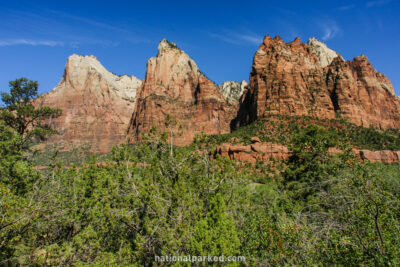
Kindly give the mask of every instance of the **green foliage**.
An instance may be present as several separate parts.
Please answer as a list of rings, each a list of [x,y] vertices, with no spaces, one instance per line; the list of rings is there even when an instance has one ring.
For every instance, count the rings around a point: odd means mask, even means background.
[[[27,182],[36,176],[32,173],[32,170],[24,159],[22,154],[19,150],[22,141],[20,135],[10,128],[11,127],[6,126],[4,122],[0,121],[0,176],[1,178],[0,182],[11,187],[18,192],[25,192],[27,189]]]
[[[23,158],[19,148],[21,142],[21,138],[11,127],[6,126],[4,122],[0,121],[0,259],[5,258],[12,253],[14,246],[19,243],[22,235],[26,230],[26,226],[30,223],[33,216],[33,205],[29,200],[23,196],[32,189],[32,183],[37,177],[36,173]],[[0,265],[3,265],[1,261]]]
[[[285,179],[285,183],[291,194],[295,199],[300,200],[306,199],[313,196],[315,191],[313,187],[308,185],[315,183],[320,182],[322,178],[334,175],[336,168],[328,154],[328,148],[337,146],[337,135],[312,124],[307,127],[300,129],[298,133],[293,136],[291,144],[289,147],[292,153],[288,161],[288,166],[283,175]]]
[[[160,265],[191,266],[226,265],[243,266],[400,266],[400,164],[358,163],[352,156],[349,144],[339,132],[331,131],[328,126],[310,124],[295,131],[287,142],[294,154],[285,162],[274,161],[266,165],[260,161],[254,166],[243,166],[224,157],[209,158],[216,138],[199,134],[191,146],[181,148],[173,146],[168,138],[173,136],[170,119],[165,126],[171,131],[158,136],[156,128],[146,134],[142,143],[115,147],[109,155],[100,159],[94,156],[81,166],[65,168],[60,163],[52,162],[49,171],[36,173],[17,149],[22,137],[4,123],[0,123],[0,266],[156,266]],[[166,263],[155,262],[155,255],[246,256],[246,262],[216,263]],[[333,146],[340,147],[343,152],[336,155],[329,155],[328,148]],[[263,124],[259,124],[257,131],[262,131]]]
[[[238,255],[240,243],[237,234],[234,222],[232,218],[227,216],[225,210],[226,208],[223,197],[218,192],[210,201],[210,206],[206,218],[200,220],[194,229],[194,233],[191,242],[191,255]]]
[[[60,146],[56,144],[47,145],[39,143],[33,143],[26,152],[24,150],[24,155],[28,160],[31,163],[35,166],[50,166],[56,163],[60,163],[66,166],[71,166],[73,165],[81,167],[82,166],[89,161],[92,156],[95,155],[99,161],[107,157],[103,154],[97,154],[89,151],[91,146],[87,145],[83,145],[78,147],[74,147],[67,151],[64,146]]]
[[[359,149],[380,150],[400,150],[400,131],[397,129],[392,129],[380,130],[372,127],[366,128],[352,124],[343,119],[318,119],[310,117],[298,116],[282,116],[272,115],[266,118],[260,119],[249,125],[240,128],[228,134],[218,135],[213,135],[210,141],[215,144],[220,144],[224,142],[229,142],[233,138],[242,143],[249,144],[251,137],[258,136],[264,142],[270,142],[289,145],[293,136],[298,133],[301,129],[306,127],[310,124],[314,124],[338,136],[338,140],[339,144],[348,144]]]
[[[20,134],[22,141],[19,147],[21,149],[34,138],[42,140],[47,136],[57,133],[56,131],[52,129],[47,125],[43,124],[44,119],[57,117],[61,114],[61,110],[48,107],[44,107],[36,108],[33,104],[33,100],[37,97],[38,89],[38,83],[35,81],[31,81],[26,78],[20,78],[10,82],[10,93],[2,92],[2,100],[6,107],[0,111],[0,120],[2,120],[10,127]]]

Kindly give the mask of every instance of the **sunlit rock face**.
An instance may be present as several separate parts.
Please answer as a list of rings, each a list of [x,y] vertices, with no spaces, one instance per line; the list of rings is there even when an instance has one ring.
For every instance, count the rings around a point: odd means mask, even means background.
[[[222,83],[219,87],[219,88],[223,95],[225,99],[239,101],[239,100],[243,94],[244,91],[246,86],[247,86],[247,82],[243,80],[244,81],[239,82],[231,81],[226,81]]]
[[[285,43],[279,36],[272,38],[267,35],[254,56],[253,63],[250,75],[248,88],[243,96],[236,124],[238,126],[250,123],[258,118],[270,115],[298,115],[317,116],[325,118],[332,118],[335,116],[333,107],[325,82],[322,68],[317,57],[308,45],[304,44],[297,38],[293,41],[289,43]]]
[[[235,104],[225,100],[217,85],[208,79],[199,69],[197,65],[186,53],[181,50],[174,44],[164,39],[159,43],[157,56],[149,59],[147,63],[146,77],[138,91],[137,95],[136,104],[129,129],[128,138],[129,142],[135,142],[141,140],[142,134],[145,133],[155,126],[159,132],[166,130],[165,121],[166,116],[170,115],[171,119],[177,122],[173,131],[182,133],[173,137],[173,143],[177,145],[186,145],[191,143],[195,135],[202,132],[209,134],[215,134],[226,133],[230,131],[230,122],[235,115],[237,107],[237,103]]]
[[[343,58],[324,44],[313,38],[307,44],[303,44],[298,38],[289,43],[285,43],[279,36],[272,38],[267,35],[254,56],[252,68],[248,85],[240,101],[240,108],[236,119],[233,124],[236,127],[250,123],[256,119],[270,115],[285,115],[294,116],[303,115],[326,119],[341,116],[358,125],[386,128],[400,128],[400,105],[399,98],[395,96],[393,87],[389,79],[384,75],[376,71],[365,56],[356,57],[354,60],[345,62]]]
[[[321,67],[325,67],[331,64],[331,62],[337,57],[341,57],[339,58],[343,59],[338,53],[331,49],[327,47],[327,45],[313,37],[308,40],[307,44],[311,47],[312,52],[318,57]]]
[[[389,79],[384,75],[376,71],[366,56],[360,56],[346,62],[339,58],[335,58],[329,67],[325,71],[326,75],[327,87],[331,95],[335,110],[342,116],[348,119],[350,122],[367,127],[372,126],[380,128],[400,128],[400,101],[395,95],[393,87]]]
[[[71,55],[67,61],[64,74],[60,82],[52,91],[39,97],[36,101],[36,105],[43,106],[48,106],[62,109],[62,115],[55,119],[49,120],[48,123],[54,128],[59,131],[60,135],[53,136],[48,141],[49,144],[56,144],[65,146],[67,150],[75,147],[84,146],[88,146],[90,151],[95,152],[104,153],[110,151],[113,146],[125,141],[127,131],[129,123],[134,107],[137,89],[141,85],[141,81],[135,77],[126,75],[118,76],[106,70],[97,59],[95,56],[89,56]]]

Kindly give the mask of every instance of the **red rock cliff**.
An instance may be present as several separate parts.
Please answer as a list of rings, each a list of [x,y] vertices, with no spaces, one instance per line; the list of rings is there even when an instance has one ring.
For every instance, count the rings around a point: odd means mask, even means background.
[[[400,128],[400,101],[395,95],[390,80],[382,74],[376,71],[365,56],[356,57],[353,61],[346,62],[335,52],[329,49],[322,43],[313,38],[308,44],[303,44],[297,37],[293,42],[285,43],[278,36],[272,39],[267,35],[255,55],[249,81],[248,89],[241,98],[241,103],[237,118],[234,125],[238,126],[247,124],[257,119],[271,114],[288,115],[306,115],[321,118],[334,118],[336,113],[348,119],[358,125],[388,128]]]
[[[129,142],[135,142],[141,139],[142,134],[147,132],[152,126],[156,126],[159,131],[165,130],[165,119],[168,113],[173,120],[177,120],[177,124],[174,130],[177,132],[180,124],[182,127],[183,135],[174,137],[174,145],[186,145],[191,143],[196,133],[217,134],[226,133],[230,131],[230,122],[236,114],[236,105],[226,101],[217,86],[201,73],[196,64],[188,55],[181,50],[177,48],[175,44],[169,42],[164,39],[159,45],[157,56],[148,60],[145,80],[138,91],[135,108],[132,117],[128,135]]]
[[[104,153],[110,151],[113,145],[117,145],[125,140],[130,118],[134,107],[136,91],[142,82],[134,76],[117,76],[107,71],[94,56],[87,56],[71,55],[66,64],[64,76],[58,85],[52,91],[39,97],[36,101],[36,105],[49,106],[55,108],[62,108],[62,116],[47,122],[62,134],[50,138],[48,144],[60,144],[69,147],[86,145],[90,145],[90,151]]]
[[[242,101],[238,117],[238,125],[246,124],[255,120],[260,117],[276,114],[283,115],[303,115],[318,116],[326,118],[334,118],[334,109],[327,90],[323,74],[323,70],[320,65],[318,58],[312,51],[308,45],[304,44],[297,38],[291,43],[286,43],[278,36],[272,39],[267,35],[255,55],[253,60],[253,64],[250,75],[248,89],[242,98]]]
[[[335,110],[339,112],[344,117],[348,118],[350,122],[367,127],[372,126],[382,128],[400,128],[400,102],[395,95],[394,90],[390,81],[386,76],[376,71],[365,56],[360,56],[351,61],[345,61],[339,58],[335,58],[331,64],[325,69],[326,75],[327,87],[330,93]]]

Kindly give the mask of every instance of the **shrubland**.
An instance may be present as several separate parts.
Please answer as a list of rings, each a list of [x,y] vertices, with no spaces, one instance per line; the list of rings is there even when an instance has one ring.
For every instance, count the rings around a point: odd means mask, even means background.
[[[22,139],[3,123],[1,134],[1,178],[0,256],[2,265],[95,266],[132,266],[155,265],[154,257],[158,255],[242,255],[246,257],[246,263],[230,263],[234,265],[398,265],[400,256],[400,179],[399,164],[361,163],[347,150],[337,155],[328,154],[327,149],[341,140],[337,135],[317,125],[309,125],[300,129],[290,140],[293,155],[285,162],[259,163],[255,166],[239,164],[224,157],[210,159],[209,155],[213,148],[212,137],[200,135],[190,147],[170,147],[166,133],[160,135],[150,132],[144,142],[133,145],[122,145],[111,152],[99,165],[95,156],[83,167],[64,168],[60,162],[54,162],[46,172],[37,172],[16,148]],[[191,265],[183,262],[174,265]]]

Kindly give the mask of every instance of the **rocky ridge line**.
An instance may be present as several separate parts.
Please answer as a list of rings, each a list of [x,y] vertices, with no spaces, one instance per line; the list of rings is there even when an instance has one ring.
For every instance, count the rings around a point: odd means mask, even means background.
[[[106,70],[95,56],[82,56],[74,54],[69,57],[66,64],[64,74],[58,85],[50,92],[42,95],[36,100],[35,105],[57,108],[61,108],[63,113],[60,117],[46,122],[55,129],[60,132],[60,135],[56,135],[50,138],[47,143],[67,147],[66,150],[70,150],[74,147],[81,146],[90,146],[89,151],[94,152],[105,153],[111,150],[112,146],[120,144],[125,140],[129,122],[135,102],[137,88],[140,86],[141,82],[137,77],[125,75],[118,76]]]

